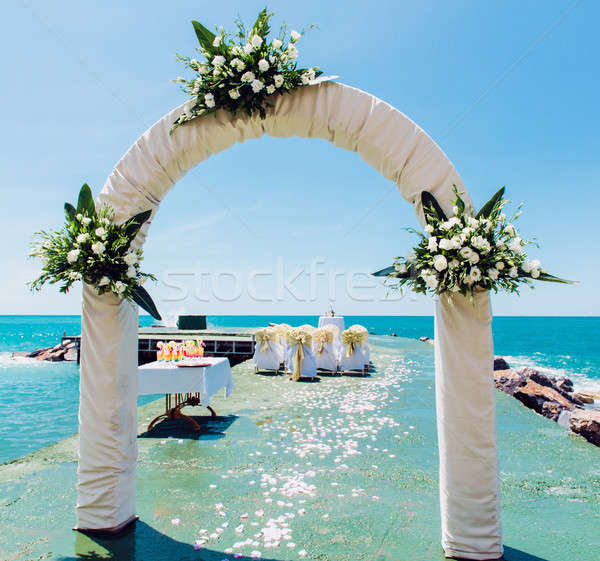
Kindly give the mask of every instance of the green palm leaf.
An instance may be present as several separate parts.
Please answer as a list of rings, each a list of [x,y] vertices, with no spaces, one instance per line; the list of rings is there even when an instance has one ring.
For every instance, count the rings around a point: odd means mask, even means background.
[[[152,299],[147,291],[139,284],[132,292],[132,298],[135,303],[140,307],[151,315],[154,319],[158,320],[162,319]]]
[[[81,188],[78,199],[77,208],[77,213],[85,214],[89,217],[94,217],[96,214],[94,201],[92,192],[90,188],[86,182]]]
[[[549,274],[544,272],[540,274],[540,275],[536,280],[566,284],[579,284],[578,281],[574,281],[560,278]]]
[[[496,192],[491,198],[481,209],[476,216],[477,219],[482,218],[495,218],[499,213],[501,209],[501,206],[499,206],[503,199],[505,190],[504,186]]]
[[[433,195],[427,191],[421,191],[421,200],[426,220],[429,224],[431,218],[436,219],[443,221],[447,220],[446,215]]]
[[[203,49],[210,52],[213,48],[213,42],[216,36],[209,30],[197,21],[192,20],[192,24],[199,42]]]
[[[144,223],[150,218],[152,211],[148,210],[142,212],[135,215],[127,221],[124,225],[124,233],[131,242],[135,237]]]
[[[76,218],[76,209],[70,203],[66,202],[64,206],[65,215],[68,221],[70,222],[74,222]]]
[[[390,266],[375,272],[371,275],[377,277],[382,277],[389,276],[389,274],[395,271],[395,267],[394,266]]]

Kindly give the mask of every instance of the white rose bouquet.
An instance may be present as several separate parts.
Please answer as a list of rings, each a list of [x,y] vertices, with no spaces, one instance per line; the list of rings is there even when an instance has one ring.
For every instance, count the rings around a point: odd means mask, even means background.
[[[114,211],[108,204],[96,210],[91,190],[85,183],[79,193],[77,208],[65,202],[66,223],[61,230],[54,232],[41,231],[35,234],[38,238],[29,256],[41,258],[43,264],[41,275],[28,285],[34,291],[39,291],[46,283],[53,284],[60,283],[60,292],[67,293],[75,282],[82,281],[94,286],[99,294],[112,292],[119,297],[133,301],[157,319],[161,318],[149,294],[140,284],[147,279],[156,279],[153,275],[141,272],[140,267],[143,256],[141,249],[131,249],[131,244],[141,227],[151,216],[150,210],[137,214],[121,225],[113,223]]]
[[[407,284],[414,292],[439,294],[446,293],[458,293],[472,298],[474,291],[478,289],[518,293],[519,285],[526,284],[532,285],[532,279],[562,283],[574,283],[548,274],[537,260],[528,261],[524,248],[533,242],[521,238],[512,222],[520,215],[520,209],[509,219],[502,211],[507,202],[504,198],[504,186],[477,213],[462,200],[455,186],[456,197],[453,208],[453,216],[447,218],[434,196],[425,190],[420,194],[426,222],[425,234],[408,229],[422,238],[409,256],[396,258],[393,265],[373,274],[387,277],[392,287],[399,290]]]
[[[265,107],[270,106],[267,96],[289,92],[301,86],[317,83],[334,77],[315,79],[323,73],[318,67],[298,68],[296,61],[298,54],[297,44],[304,32],[291,31],[289,41],[286,37],[286,27],[282,26],[279,36],[270,42],[268,38],[272,14],[263,9],[259,14],[252,28],[248,31],[240,20],[236,21],[238,30],[236,35],[230,36],[221,29],[214,34],[197,21],[191,21],[201,46],[198,50],[206,60],[178,56],[180,61],[196,74],[190,80],[180,77],[175,80],[182,84],[182,89],[193,99],[193,103],[174,123],[171,132],[181,125],[195,118],[222,108],[235,113],[240,110],[250,115],[258,111],[262,119],[266,116]]]

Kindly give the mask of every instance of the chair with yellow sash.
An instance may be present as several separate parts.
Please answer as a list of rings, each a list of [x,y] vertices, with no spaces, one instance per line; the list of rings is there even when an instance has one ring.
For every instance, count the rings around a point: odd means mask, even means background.
[[[340,359],[340,369],[342,373],[349,372],[366,374],[365,358],[362,347],[363,334],[359,331],[348,329],[342,332],[341,337],[342,349]]]
[[[271,371],[278,372],[282,361],[283,351],[279,339],[279,334],[274,328],[268,328],[260,329],[255,332],[255,349],[253,359],[255,373],[261,371]]]
[[[341,351],[341,338],[339,329],[336,325],[332,324],[327,324],[319,329],[324,329],[332,332],[333,336],[333,345],[339,362]]]
[[[286,338],[288,333],[292,328],[290,325],[283,323],[281,324],[272,324],[272,329],[276,330],[278,341],[280,345],[281,351],[281,364],[284,365],[286,359],[288,347]]]
[[[331,329],[319,328],[314,331],[312,335],[313,350],[315,357],[317,370],[326,371],[332,373],[337,373],[339,362],[339,353],[336,347],[334,333]]]
[[[362,334],[361,348],[363,352],[365,360],[365,363],[367,370],[370,368],[370,349],[368,339],[368,330],[363,325],[356,324],[349,327],[348,329],[358,332]]]
[[[292,380],[296,381],[302,378],[315,378],[317,374],[315,357],[312,348],[312,335],[309,329],[301,328],[295,328],[289,331],[286,338],[288,348],[285,366]]]

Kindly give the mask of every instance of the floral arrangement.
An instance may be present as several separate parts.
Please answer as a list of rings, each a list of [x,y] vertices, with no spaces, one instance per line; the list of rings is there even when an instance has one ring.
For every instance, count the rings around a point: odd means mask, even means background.
[[[35,234],[38,238],[29,256],[41,258],[43,264],[41,275],[29,284],[32,291],[39,291],[46,283],[53,284],[60,283],[60,292],[67,293],[75,282],[82,281],[95,286],[99,295],[109,292],[136,303],[156,319],[161,318],[150,296],[140,284],[147,279],[154,279],[154,276],[140,271],[140,264],[143,258],[142,250],[130,247],[140,228],[150,218],[151,210],[137,214],[122,224],[114,223],[114,210],[108,204],[96,209],[90,187],[85,183],[80,190],[77,207],[65,202],[66,223],[61,230],[54,232],[41,231]]]
[[[198,50],[206,60],[201,62],[194,58],[178,56],[179,60],[196,75],[190,80],[180,77],[176,79],[194,102],[175,122],[171,132],[181,125],[195,118],[222,108],[234,113],[241,110],[250,115],[257,112],[265,119],[265,108],[271,105],[267,100],[268,96],[279,95],[313,83],[323,73],[318,67],[298,68],[296,61],[298,54],[297,43],[305,32],[292,30],[288,40],[284,24],[277,38],[269,40],[271,14],[263,8],[251,29],[247,30],[240,20],[236,21],[238,33],[230,36],[221,29],[214,34],[197,21],[192,21],[200,46]],[[333,77],[319,79],[323,81]]]
[[[558,278],[547,273],[538,260],[528,260],[524,248],[533,242],[521,238],[512,222],[521,214],[520,207],[510,219],[502,212],[506,203],[503,186],[476,214],[472,207],[466,204],[454,186],[455,197],[452,216],[448,218],[433,195],[425,190],[420,194],[426,222],[425,234],[408,229],[421,237],[418,245],[405,258],[397,257],[393,265],[373,274],[387,277],[394,288],[401,289],[405,284],[418,293],[458,293],[472,298],[474,291],[481,289],[517,293],[521,284],[533,285],[532,279],[570,284],[574,282]]]

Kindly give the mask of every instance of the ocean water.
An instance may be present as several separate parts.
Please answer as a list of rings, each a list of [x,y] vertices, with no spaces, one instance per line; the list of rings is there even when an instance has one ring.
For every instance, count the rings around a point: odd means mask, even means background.
[[[64,333],[75,334],[80,333],[80,316],[0,316],[0,458],[0,462],[10,461],[77,432],[78,388],[79,370],[75,363],[46,363],[30,359],[11,359],[11,351],[28,351],[56,344]],[[563,374],[572,378],[578,388],[585,389],[600,389],[600,317],[496,317],[493,324],[495,352],[505,357],[513,367],[534,366],[550,374]],[[360,323],[376,334],[378,343],[400,352],[407,343],[400,338],[415,339],[421,336],[433,337],[433,317],[383,316],[346,316],[346,324]],[[317,316],[208,316],[209,327],[259,327],[275,321],[298,325],[305,323],[317,324]],[[424,357],[432,352],[432,346],[423,344],[421,352]],[[152,319],[148,317],[140,317],[141,325],[151,325]],[[140,403],[153,399],[147,395]],[[388,337],[395,333],[399,338]]]

